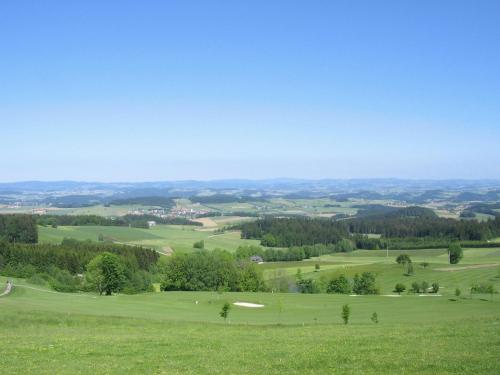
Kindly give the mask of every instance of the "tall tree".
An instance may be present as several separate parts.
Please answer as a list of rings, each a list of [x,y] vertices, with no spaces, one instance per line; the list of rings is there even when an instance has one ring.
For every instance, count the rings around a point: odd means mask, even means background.
[[[90,286],[91,286],[101,295],[104,293],[109,296],[114,292],[120,291],[125,282],[125,273],[124,266],[120,259],[117,255],[107,252],[100,254],[90,261],[87,267],[86,280]]]

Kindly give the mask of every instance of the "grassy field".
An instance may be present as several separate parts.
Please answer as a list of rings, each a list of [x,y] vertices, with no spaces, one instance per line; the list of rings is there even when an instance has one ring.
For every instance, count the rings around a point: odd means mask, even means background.
[[[217,374],[225,372],[243,374],[305,374],[328,373],[348,374],[407,373],[430,374],[496,374],[500,372],[500,340],[500,295],[469,295],[468,290],[473,282],[490,282],[500,289],[500,249],[465,249],[463,261],[457,265],[448,265],[445,250],[424,250],[406,251],[415,262],[415,276],[404,276],[404,269],[393,261],[402,251],[390,250],[388,258],[385,251],[358,251],[348,254],[335,254],[300,262],[267,263],[259,265],[269,277],[275,269],[282,269],[292,276],[299,267],[305,276],[320,279],[343,273],[351,276],[357,272],[370,271],[376,273],[381,296],[352,296],[320,294],[270,293],[163,292],[128,295],[98,296],[91,293],[58,293],[41,286],[33,285],[22,279],[15,279],[13,293],[0,298],[0,334],[3,344],[0,357],[0,374],[112,374],[135,373],[170,374]],[[207,232],[189,231],[166,226],[147,230],[133,230],[136,241],[160,241],[146,236],[168,237],[174,234],[176,243],[191,242],[194,236],[207,236]],[[438,281],[442,287],[438,295],[417,295],[405,293],[398,297],[390,297],[395,282],[402,282],[409,286],[412,281]],[[232,307],[227,325],[219,315],[222,305],[238,301],[264,304],[262,308]],[[206,244],[212,240],[231,248],[240,242],[238,233],[227,233],[219,237],[206,238]],[[342,323],[340,312],[343,304],[349,304],[352,313],[348,326]],[[88,227],[78,227],[77,232],[83,235],[96,234]],[[464,292],[459,299],[454,296],[456,286]],[[380,323],[374,324],[370,318],[375,311]],[[425,269],[417,264],[423,261],[430,262]],[[320,272],[314,272],[315,263],[321,264]],[[0,285],[5,284],[6,278],[0,276]],[[184,232],[185,238],[177,237]]]
[[[97,241],[99,234],[103,234],[104,238],[112,241],[134,245],[141,245],[161,250],[167,247],[174,249],[174,251],[192,251],[194,242],[201,240],[205,240],[205,248],[211,250],[217,248],[221,248],[230,251],[235,251],[238,246],[245,244],[259,244],[258,240],[241,240],[239,232],[233,231],[229,231],[222,234],[213,234],[213,231],[206,231],[199,227],[172,225],[158,225],[149,229],[106,226],[59,226],[58,228],[46,227],[39,227],[39,242],[59,243],[65,238],[73,238],[81,240],[88,240]]]
[[[361,297],[322,295],[189,292],[154,293],[131,296],[121,295],[102,298],[91,294],[70,294],[58,293],[27,284],[24,280],[15,280],[16,286],[10,296],[0,297],[0,333],[3,345],[0,360],[0,373],[19,374],[81,374],[94,373],[215,374],[223,372],[251,374],[378,373],[417,373],[421,374],[468,373],[494,374],[499,372],[500,297],[451,300],[447,298],[424,298],[410,295],[397,298],[379,296]],[[225,302],[243,301],[262,303],[266,307],[253,309],[234,306],[230,313],[230,324],[224,324],[218,313]],[[352,315],[349,326],[343,325],[340,316],[341,306],[347,302],[351,307]],[[375,324],[369,320],[373,311],[378,313],[379,323]]]

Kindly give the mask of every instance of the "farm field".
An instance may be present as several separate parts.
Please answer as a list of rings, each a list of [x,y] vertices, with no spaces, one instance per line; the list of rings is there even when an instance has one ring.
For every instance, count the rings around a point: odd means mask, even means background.
[[[134,245],[140,245],[153,248],[160,250],[166,247],[170,247],[176,251],[192,251],[194,242],[201,240],[205,240],[205,248],[209,250],[220,248],[230,251],[235,251],[238,246],[245,244],[259,244],[259,240],[242,240],[238,231],[229,231],[222,234],[215,234],[211,231],[205,231],[200,227],[173,225],[158,225],[149,229],[123,227],[105,226],[60,226],[56,228],[48,227],[39,227],[39,242],[59,243],[65,238],[74,238],[80,240],[86,240],[97,241],[99,234],[101,234],[107,239],[116,242]]]

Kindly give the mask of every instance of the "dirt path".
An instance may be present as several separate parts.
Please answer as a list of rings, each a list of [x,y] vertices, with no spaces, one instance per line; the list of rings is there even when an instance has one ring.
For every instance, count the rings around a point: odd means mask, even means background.
[[[472,269],[491,268],[499,266],[499,264],[498,263],[494,263],[492,264],[482,264],[466,266],[463,266],[455,268],[438,268],[434,269],[437,271],[450,272],[465,270]]]

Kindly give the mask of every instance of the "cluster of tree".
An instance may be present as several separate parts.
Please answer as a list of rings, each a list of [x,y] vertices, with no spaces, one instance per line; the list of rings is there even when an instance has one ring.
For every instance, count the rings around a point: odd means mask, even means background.
[[[348,227],[348,233],[380,234],[384,237],[388,238],[392,237],[403,238],[415,237],[420,238],[443,238],[465,240],[476,240],[483,241],[492,238],[500,233],[500,218],[481,222],[473,220],[459,220],[437,217],[432,210],[420,207],[407,207],[394,212],[382,215],[377,215],[343,221]]]
[[[179,225],[188,225],[201,226],[202,224],[185,218],[175,217],[160,217],[153,215],[146,214],[142,215],[129,215],[113,218],[108,218],[96,215],[45,215],[37,216],[37,224],[44,226],[50,226],[54,227],[61,226],[83,226],[87,225],[102,226],[128,226],[140,228],[149,228],[148,221],[154,221],[160,224]]]
[[[160,196],[144,196],[142,197],[137,197],[118,199],[113,200],[109,202],[109,205],[134,205],[153,206],[165,208],[170,208],[175,206],[175,201],[171,198],[164,197]]]
[[[366,236],[356,235],[352,237],[356,243],[356,248],[361,249],[384,249],[387,247],[390,249],[408,250],[413,249],[438,249],[447,248],[454,239],[446,238],[413,238],[415,237],[408,238],[367,238]],[[498,243],[483,241],[459,241],[462,246],[472,248],[494,247],[498,247]]]
[[[474,294],[489,294],[493,295],[493,294],[497,293],[492,283],[476,283],[472,285],[471,289],[471,293]]]
[[[285,247],[309,245],[320,244],[333,244],[344,238],[350,237],[346,226],[339,222],[335,222],[328,219],[312,219],[304,217],[288,218],[279,218],[267,217],[256,221],[244,223],[239,226],[242,238],[249,238],[260,239],[263,246],[274,247]]]
[[[32,266],[38,272],[46,272],[53,266],[57,267],[62,270],[66,270],[72,274],[81,274],[85,272],[85,268],[89,261],[99,254],[104,252],[108,252],[116,254],[122,258],[125,265],[131,269],[139,269],[147,271],[159,259],[159,254],[153,250],[140,247],[131,246],[109,243],[98,243],[87,241],[79,241],[72,239],[64,239],[61,244],[40,244],[0,243],[0,266],[3,272],[16,277],[16,270],[20,270],[25,266]]]
[[[429,282],[423,281],[421,282],[413,282],[411,286],[411,292],[416,293],[427,293],[429,290],[429,288],[431,293],[438,293],[440,288],[439,283],[435,282],[436,283],[432,283],[431,287],[429,287]],[[394,290],[400,293],[406,289],[406,288],[403,284],[398,284],[396,286],[396,290]],[[399,285],[400,289],[399,291],[397,290],[398,285]],[[405,288],[401,288],[401,286],[403,287]]]
[[[301,246],[302,247],[295,246],[288,248],[279,249],[271,248],[263,248],[259,246],[247,245],[239,246],[235,253],[236,258],[248,260],[253,256],[257,256],[261,257],[263,261],[269,262],[292,261],[299,261],[313,257],[317,257],[325,254],[329,254],[337,252],[349,252],[353,250],[354,246],[352,242],[346,239],[340,241],[335,245],[325,245],[321,244]]]
[[[327,293],[346,294],[354,293],[360,295],[378,294],[379,290],[376,285],[376,280],[374,274],[370,272],[364,272],[360,275],[356,273],[351,281],[346,276],[342,274],[328,281],[326,291]]]
[[[287,218],[267,217],[256,221],[240,224],[242,238],[251,239],[260,239],[263,246],[274,247],[285,247],[318,244],[334,244],[344,238],[352,239],[358,249],[375,249],[384,248],[390,243],[394,242],[400,248],[409,248],[435,246],[443,247],[444,241],[446,246],[451,240],[470,241],[484,241],[500,234],[500,216],[492,220],[479,222],[475,220],[456,220],[437,217],[433,211],[425,208],[417,207],[407,207],[386,214],[336,221],[318,218],[314,219],[301,217]],[[383,238],[369,238],[366,234],[380,234]],[[413,237],[419,240],[413,241]]]
[[[14,214],[7,215],[0,215],[0,239],[7,242],[32,243],[36,243],[38,240],[38,234],[36,221],[34,217],[30,215]]]
[[[264,291],[266,288],[265,283],[261,272],[252,261],[237,261],[230,253],[220,250],[216,250],[209,252],[202,252],[173,254],[162,268],[163,279],[161,283],[161,289],[165,291],[181,290],[186,291],[253,291],[251,292]]]
[[[104,292],[110,294],[109,290],[97,286],[94,282],[98,279],[94,277],[96,270],[96,259],[113,259],[118,265],[120,272],[118,277],[120,281],[117,287],[112,290],[116,292],[135,293],[152,290],[152,277],[149,271],[154,268],[159,255],[154,251],[147,249],[122,245],[108,244],[99,244],[65,239],[61,245],[36,244],[38,245],[0,243],[0,273],[7,276],[27,278],[31,283],[50,286],[57,291],[66,292],[74,292],[80,290]]]

